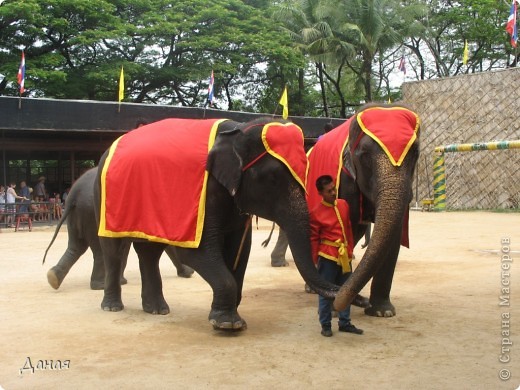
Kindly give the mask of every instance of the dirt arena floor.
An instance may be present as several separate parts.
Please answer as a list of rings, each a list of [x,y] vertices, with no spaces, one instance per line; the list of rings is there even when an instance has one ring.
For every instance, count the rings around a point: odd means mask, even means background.
[[[141,311],[140,290],[141,286],[137,260],[132,250],[126,274],[129,283],[123,287],[124,310],[118,313],[104,312],[99,308],[103,292],[88,289],[93,255],[88,251],[72,270],[58,291],[47,284],[46,272],[60,257],[66,247],[67,233],[64,227],[42,267],[43,255],[53,233],[54,227],[39,227],[31,232],[2,229],[0,236],[0,331],[1,337],[0,388],[6,389],[272,389],[276,388],[293,389],[517,389],[520,381],[520,214],[480,212],[457,212],[433,213],[413,211],[410,223],[411,248],[401,250],[392,291],[392,299],[397,311],[397,317],[384,319],[365,316],[360,308],[352,308],[353,323],[366,331],[362,336],[335,332],[332,338],[321,337],[317,315],[317,295],[304,293],[304,284],[289,253],[290,267],[270,268],[269,254],[275,244],[276,234],[266,250],[259,244],[267,237],[269,223],[263,220],[254,232],[252,253],[246,275],[243,300],[239,310],[248,323],[248,330],[237,333],[215,332],[207,321],[211,299],[210,287],[196,274],[190,279],[180,279],[166,255],[161,262],[165,297],[172,312],[165,316],[154,316]],[[357,246],[355,254],[359,260],[364,252]],[[61,369],[50,369],[61,363]],[[508,284],[511,291],[502,290]]]

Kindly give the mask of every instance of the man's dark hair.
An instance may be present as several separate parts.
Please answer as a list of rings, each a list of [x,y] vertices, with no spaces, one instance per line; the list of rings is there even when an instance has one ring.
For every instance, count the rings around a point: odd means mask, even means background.
[[[319,193],[320,192],[324,189],[324,187],[327,185],[332,182],[333,182],[333,178],[329,175],[321,175],[316,181],[316,187]]]

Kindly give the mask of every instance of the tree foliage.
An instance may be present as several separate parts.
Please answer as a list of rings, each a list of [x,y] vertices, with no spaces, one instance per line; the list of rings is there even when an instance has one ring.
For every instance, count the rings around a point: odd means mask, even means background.
[[[16,77],[22,49],[26,57],[26,95],[34,97],[104,100],[117,101],[119,73],[122,65],[125,71],[125,101],[202,107],[206,101],[209,75],[213,69],[215,76],[215,94],[218,108],[249,111],[274,112],[284,86],[288,85],[290,115],[348,116],[361,102],[399,98],[397,65],[402,56],[407,60],[407,79],[424,79],[485,71],[517,65],[518,52],[513,50],[504,28],[509,12],[509,2],[504,0],[250,0],[179,0],[174,2],[165,0],[6,0],[0,6],[0,94],[18,95]],[[462,63],[464,44],[467,40],[470,54],[467,65]]]
[[[0,72],[14,81],[20,49],[25,49],[28,66],[26,87],[30,90],[31,96],[80,99],[115,100],[117,96],[117,82],[121,65],[125,70],[125,96],[127,101],[175,104],[193,106],[204,104],[211,69],[215,74],[217,96],[232,109],[235,97],[245,87],[255,94],[260,94],[278,80],[284,77],[281,70],[302,63],[302,58],[286,43],[288,39],[281,34],[269,18],[265,2],[257,1],[246,2],[235,0],[181,0],[174,2],[162,0],[63,0],[46,1],[28,0],[24,2],[6,2],[0,9],[0,39],[6,43]],[[278,71],[268,77],[261,64],[277,64]],[[16,89],[15,83],[11,83],[5,92],[12,94]]]

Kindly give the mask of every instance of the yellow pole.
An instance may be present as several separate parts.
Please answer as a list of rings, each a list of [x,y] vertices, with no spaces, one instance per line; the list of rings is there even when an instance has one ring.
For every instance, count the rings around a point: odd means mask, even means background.
[[[434,162],[433,189],[434,187],[434,210],[439,211],[444,211],[446,207],[446,189],[445,176],[444,153],[439,151],[436,155]]]

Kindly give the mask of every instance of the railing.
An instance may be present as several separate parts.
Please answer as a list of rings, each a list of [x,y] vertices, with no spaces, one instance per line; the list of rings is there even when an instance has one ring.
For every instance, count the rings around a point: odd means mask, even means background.
[[[33,201],[29,202],[25,201],[26,202],[6,203],[0,203],[0,228],[9,228],[15,226],[19,216],[30,216],[33,225],[42,225],[47,224],[51,225],[55,221],[59,220],[63,210],[58,210],[57,207],[63,208],[63,205],[56,205],[56,203],[52,201]]]

